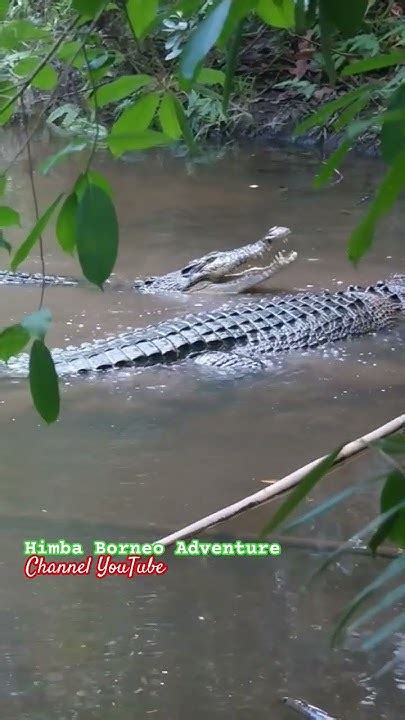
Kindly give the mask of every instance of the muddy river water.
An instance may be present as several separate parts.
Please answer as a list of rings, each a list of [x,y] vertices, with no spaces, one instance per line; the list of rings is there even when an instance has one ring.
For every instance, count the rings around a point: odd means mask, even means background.
[[[213,375],[192,364],[112,373],[96,378],[80,378],[63,382],[61,421],[48,428],[37,422],[25,380],[0,382],[1,503],[0,690],[2,719],[53,720],[206,719],[286,720],[292,713],[279,703],[282,695],[300,696],[342,720],[396,720],[405,714],[405,668],[374,676],[402,645],[399,636],[368,656],[356,649],[355,641],[331,652],[328,643],[336,614],[387,562],[348,555],[301,597],[300,587],[319,563],[319,554],[286,547],[279,558],[177,558],[167,553],[168,572],[161,578],[97,580],[93,577],[43,578],[28,582],[23,575],[22,543],[26,538],[69,539],[90,548],[92,540],[150,541],[263,487],[261,480],[280,477],[318,456],[403,412],[405,327],[401,327],[336,346],[280,359],[270,371],[240,379]],[[361,216],[382,172],[378,163],[358,160],[348,163],[341,183],[317,192],[310,187],[318,159],[252,146],[200,164],[158,154],[115,162],[100,153],[95,165],[112,183],[120,222],[121,242],[116,274],[121,280],[165,272],[211,250],[229,248],[258,239],[269,225],[288,225],[293,231],[290,245],[300,254],[297,261],[270,283],[283,290],[341,288],[350,282],[367,283],[405,269],[403,201],[379,228],[375,246],[357,271],[346,261],[345,244],[352,228]],[[56,287],[47,289],[45,302],[55,317],[48,341],[53,347],[78,343],[189,311],[214,301],[207,296],[153,297],[133,292]],[[376,513],[378,496],[360,495],[302,531],[303,535],[339,540],[347,537]],[[39,288],[0,287],[1,325],[15,321],[38,306]],[[41,207],[72,184],[84,162],[80,157],[56,168],[49,177],[36,176]],[[356,479],[380,472],[380,461],[370,454],[336,472],[308,503]],[[21,210],[27,229],[34,220],[25,159],[14,167],[10,201]],[[233,521],[220,529],[232,538],[254,537],[276,504]],[[57,251],[50,231],[46,243],[46,270],[79,275],[78,263]],[[5,163],[12,156],[16,137],[4,136],[0,149]],[[49,141],[34,145],[35,162],[53,152]],[[23,269],[40,270],[36,256]]]

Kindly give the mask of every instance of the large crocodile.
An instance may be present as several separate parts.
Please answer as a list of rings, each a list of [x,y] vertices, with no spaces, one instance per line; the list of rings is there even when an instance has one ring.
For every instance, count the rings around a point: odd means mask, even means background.
[[[221,292],[240,293],[260,284],[296,259],[297,253],[293,251],[274,253],[274,244],[277,247],[279,241],[285,241],[290,234],[290,229],[276,226],[269,229],[262,239],[239,248],[225,251],[215,251],[189,262],[185,267],[160,276],[149,277],[135,280],[130,286],[143,293],[162,293],[185,292],[193,288],[210,290],[218,288]],[[35,273],[0,271],[0,285],[55,285],[74,286],[81,282],[73,277]],[[262,267],[249,267],[249,263],[272,254],[268,264]]]
[[[172,363],[188,357],[196,358],[199,363],[221,369],[256,370],[265,367],[276,353],[293,350],[312,348],[326,343],[373,332],[390,325],[405,312],[405,275],[395,275],[370,287],[351,286],[340,292],[303,293],[276,297],[247,298],[242,302],[225,304],[214,310],[188,314],[144,328],[140,328],[114,337],[60,350],[53,350],[53,356],[59,375],[88,372],[131,366],[136,367]],[[15,374],[26,373],[28,369],[28,357],[24,355],[10,360],[5,372]]]

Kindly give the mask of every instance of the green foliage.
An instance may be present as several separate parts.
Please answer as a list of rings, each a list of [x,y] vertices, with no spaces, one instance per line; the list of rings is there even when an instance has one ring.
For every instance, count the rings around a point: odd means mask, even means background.
[[[294,26],[295,22],[295,11],[294,0],[259,0],[257,7],[257,12],[260,18],[270,25],[280,28],[289,28]]]
[[[76,244],[79,261],[84,275],[89,281],[102,289],[104,283],[111,273],[116,260],[118,249],[118,224],[115,209],[110,196],[104,189],[87,178],[87,184],[83,194],[79,199],[76,215]]]
[[[143,87],[154,83],[154,78],[149,75],[141,74],[139,75],[123,75],[110,82],[106,83],[98,88],[91,94],[90,99],[93,106],[96,105],[100,108],[108,104],[117,102],[130,96]]]
[[[50,352],[43,341],[39,339],[35,339],[31,348],[29,362],[29,379],[31,394],[36,409],[39,414],[48,424],[56,421],[59,415],[60,407],[60,400],[58,379],[53,360]]]
[[[206,56],[218,40],[224,27],[229,12],[231,7],[231,0],[220,0],[192,34],[183,52],[180,67],[183,78],[190,81],[195,77],[201,64]]]
[[[0,227],[20,226],[20,217],[19,213],[12,208],[7,206],[2,206],[0,209]]]
[[[20,323],[6,328],[0,333],[0,359],[4,361],[8,361],[10,357],[17,355],[26,347],[30,339],[30,334]]]
[[[31,231],[16,252],[11,262],[11,266],[12,270],[16,270],[19,266],[27,257],[45,229],[55,209],[62,199],[63,195],[61,193],[39,218]]]
[[[156,17],[159,4],[158,0],[126,0],[126,10],[131,28],[133,30],[134,34],[137,39],[142,39],[153,24]]]

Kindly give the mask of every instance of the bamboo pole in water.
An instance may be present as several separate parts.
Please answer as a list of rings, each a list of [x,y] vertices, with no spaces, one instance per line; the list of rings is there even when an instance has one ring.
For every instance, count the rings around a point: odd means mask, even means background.
[[[274,482],[268,487],[244,498],[181,529],[157,541],[167,547],[178,541],[192,537],[201,532],[247,511],[251,510],[268,502],[294,487],[312,470],[328,456],[324,456],[311,462],[281,479]],[[392,434],[405,427],[405,414],[402,414],[367,434],[345,445],[335,459],[334,466],[341,463],[366,449],[370,443]]]

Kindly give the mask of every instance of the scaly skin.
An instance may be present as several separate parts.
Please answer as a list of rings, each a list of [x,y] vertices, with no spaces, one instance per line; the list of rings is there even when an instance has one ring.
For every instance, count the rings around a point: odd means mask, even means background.
[[[172,363],[188,357],[196,357],[199,364],[223,370],[256,370],[266,367],[276,353],[316,347],[331,342],[372,332],[391,325],[405,313],[405,275],[397,275],[368,287],[351,286],[344,291],[337,292],[305,293],[270,298],[263,296],[258,299],[249,298],[242,302],[225,304],[214,310],[190,314],[131,331],[110,339],[86,343],[79,347],[52,351],[57,371],[61,375],[66,375],[118,368]],[[28,356],[11,359],[6,374],[27,374]]]
[[[268,265],[263,267],[249,268],[236,272],[245,265],[272,252],[274,243],[286,240],[290,233],[289,228],[272,227],[261,240],[236,249],[214,252],[192,261],[183,268],[160,276],[136,280],[129,286],[143,293],[171,293],[202,289],[209,290],[217,289],[223,292],[238,293],[243,292],[261,283],[288,265],[296,259],[297,253],[293,251],[287,253],[279,252],[272,257]],[[43,276],[39,273],[33,273],[0,271],[0,285],[42,285],[43,281],[47,285],[60,285],[71,286],[78,285],[80,281],[74,278],[52,275]]]
[[[338,720],[331,716],[324,711],[310,704],[303,700],[286,697],[282,699],[286,706],[290,708],[303,717],[307,718],[310,720]]]

